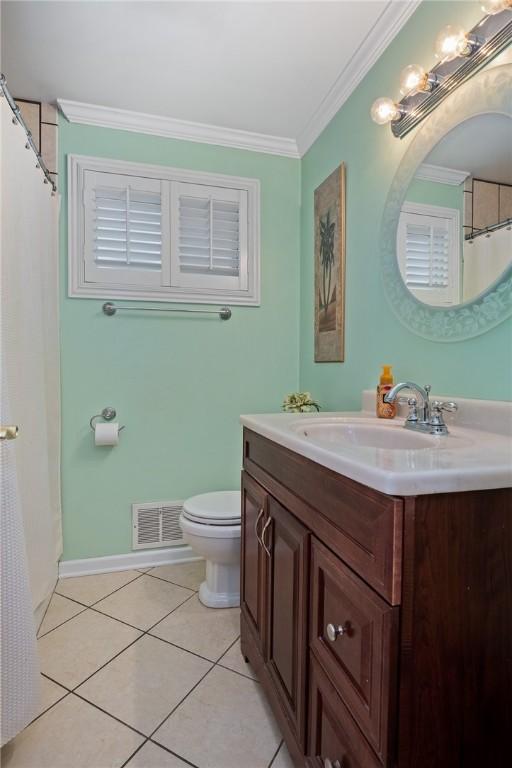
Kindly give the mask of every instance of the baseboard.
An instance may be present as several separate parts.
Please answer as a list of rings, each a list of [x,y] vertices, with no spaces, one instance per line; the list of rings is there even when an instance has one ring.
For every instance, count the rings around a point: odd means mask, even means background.
[[[154,567],[159,565],[180,563],[196,561],[202,559],[194,554],[189,545],[172,548],[140,551],[126,554],[92,558],[62,561],[59,564],[59,577],[64,578],[142,568]]]

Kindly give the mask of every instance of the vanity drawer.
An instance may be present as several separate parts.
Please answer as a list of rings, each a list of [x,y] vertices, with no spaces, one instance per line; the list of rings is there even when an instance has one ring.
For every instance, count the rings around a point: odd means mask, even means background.
[[[246,428],[244,432],[244,468],[251,475],[322,540],[326,542],[350,567],[387,600],[394,605],[400,604],[401,597],[403,500],[376,491],[340,475]]]
[[[317,540],[312,538],[310,647],[366,737],[386,766],[391,747],[390,734],[394,724],[395,680],[398,645],[398,608],[390,606],[362,581],[339,559]]]
[[[322,768],[382,768],[382,764],[362,735],[333,686],[315,658],[310,656],[310,706],[307,760],[307,766]]]

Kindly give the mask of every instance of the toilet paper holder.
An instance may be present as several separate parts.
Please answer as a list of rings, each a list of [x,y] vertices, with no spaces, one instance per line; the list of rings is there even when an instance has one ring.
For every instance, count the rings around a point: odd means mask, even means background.
[[[112,407],[105,407],[100,414],[97,414],[91,417],[90,422],[90,427],[93,432],[95,430],[95,426],[94,419],[102,418],[106,421],[110,421],[114,419],[117,415],[116,410]],[[124,425],[119,428],[119,432],[120,431],[125,428]]]

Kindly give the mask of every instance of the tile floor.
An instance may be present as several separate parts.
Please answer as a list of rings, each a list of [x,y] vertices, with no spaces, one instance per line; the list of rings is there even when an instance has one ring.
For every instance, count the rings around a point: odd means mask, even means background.
[[[253,672],[243,659],[239,647],[239,609],[208,610],[198,600],[197,591],[204,576],[204,563],[198,562],[59,580],[38,632],[42,675],[42,699],[40,715],[2,751],[2,768],[188,768],[292,768],[291,760]]]

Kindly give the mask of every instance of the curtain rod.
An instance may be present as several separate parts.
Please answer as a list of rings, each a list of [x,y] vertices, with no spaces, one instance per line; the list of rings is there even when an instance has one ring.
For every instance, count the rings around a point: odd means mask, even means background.
[[[44,183],[50,183],[52,190],[52,194],[56,193],[57,189],[56,185],[52,179],[45,163],[33,140],[31,132],[25,122],[19,108],[7,87],[5,75],[0,74],[0,89],[13,113],[13,123],[18,122],[26,133],[27,140],[26,149],[31,148],[37,157],[37,163],[36,167],[40,167],[45,177]]]

